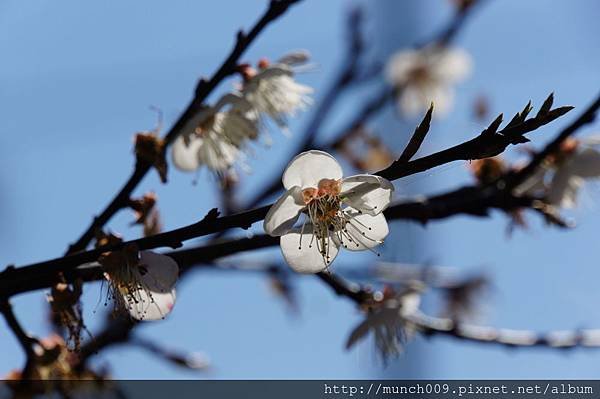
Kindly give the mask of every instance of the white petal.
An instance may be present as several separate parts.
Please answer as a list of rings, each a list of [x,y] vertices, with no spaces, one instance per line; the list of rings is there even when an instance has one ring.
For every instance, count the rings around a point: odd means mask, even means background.
[[[472,60],[469,54],[464,49],[457,48],[439,50],[434,56],[434,61],[431,66],[433,72],[436,76],[447,84],[454,83],[465,79],[470,73],[472,69]]]
[[[600,177],[600,152],[592,148],[585,148],[576,154],[568,161],[570,165],[569,166],[574,174],[587,178]]]
[[[375,215],[385,210],[391,201],[394,190],[394,186],[386,179],[375,175],[361,174],[342,179],[341,193],[344,202],[354,208],[371,215]]]
[[[341,167],[334,157],[323,151],[311,150],[297,155],[288,165],[285,170],[282,179],[283,185],[286,190],[298,185],[300,188],[317,187],[319,182],[323,179],[341,179],[343,175]]]
[[[340,237],[341,232],[337,232],[333,239],[346,249],[353,251],[360,251],[372,248],[381,244],[389,232],[388,225],[384,215],[381,213],[375,216],[360,213],[355,210],[349,209],[344,212],[351,216],[350,220],[346,225],[347,234]]]
[[[195,137],[190,137],[190,142],[186,145],[183,135],[179,135],[175,140],[172,146],[172,157],[174,165],[179,169],[185,171],[194,171],[199,168],[200,164],[198,158],[199,150],[203,143],[202,139]]]
[[[446,116],[452,108],[454,101],[454,92],[452,88],[448,86],[438,85],[434,85],[429,88],[424,97],[428,99],[426,108],[422,110],[424,111],[429,108],[432,101],[434,105],[434,117],[439,118]]]
[[[156,292],[167,292],[174,287],[179,276],[179,268],[176,262],[171,257],[150,251],[140,251],[140,264],[146,268],[147,273],[142,273],[142,280],[149,289]]]
[[[136,270],[141,287],[135,296],[135,303],[129,303],[128,308],[130,315],[137,320],[158,320],[164,318],[173,308],[176,298],[175,284],[178,278],[179,270],[177,263],[170,257],[149,251],[142,251],[140,254],[140,265]]]
[[[128,310],[131,317],[137,320],[144,321],[151,321],[163,319],[170,313],[174,306],[176,298],[176,291],[174,288],[166,293],[156,293],[140,289],[136,296],[136,303],[131,303],[127,305]]]
[[[329,237],[325,240],[323,250],[326,254],[327,262],[321,252],[322,246],[312,234],[312,226],[305,226],[303,234],[301,234],[301,229],[295,229],[281,236],[280,243],[281,249],[284,257],[289,266],[296,272],[305,274],[321,272],[328,267],[338,254],[338,245]]]
[[[514,188],[513,193],[518,196],[530,195],[534,195],[539,192],[546,190],[547,187],[545,181],[545,177],[548,172],[548,167],[539,166],[535,172],[528,177],[520,184]]]
[[[276,203],[270,208],[264,220],[263,226],[266,233],[272,236],[280,236],[289,231],[297,220],[302,210],[305,206],[302,200],[302,193],[300,188],[296,186],[290,189],[280,197]]]
[[[406,51],[401,51],[391,56],[386,66],[385,73],[386,79],[392,86],[400,86],[406,84],[413,69],[423,61],[421,55],[418,51],[412,50],[404,50]]]
[[[198,149],[198,159],[200,164],[204,164],[211,169],[217,171],[224,171],[230,168],[235,162],[241,154],[239,148],[229,142],[226,137],[217,133],[210,131],[204,135],[203,145]],[[222,113],[218,113],[217,116],[222,116]]]
[[[452,89],[449,87],[441,85],[435,82],[427,82],[427,84],[414,85],[410,84],[403,88],[400,94],[399,103],[400,111],[407,116],[422,116],[423,113],[428,110],[432,102],[434,103],[434,117],[441,117],[446,115],[452,105],[454,97]]]
[[[578,192],[583,184],[583,179],[573,174],[572,170],[568,166],[563,166],[557,170],[550,184],[547,196],[547,200],[551,204],[567,208],[573,207],[576,205]]]
[[[600,145],[600,136],[599,134],[595,134],[593,135],[584,137],[579,139],[579,141],[582,145],[587,146],[596,146]]]
[[[421,90],[417,87],[413,85],[405,86],[400,93],[398,100],[398,107],[400,112],[405,115],[410,117],[419,115],[420,114],[429,107],[430,103],[423,95]],[[437,108],[436,111],[437,114]]]
[[[282,64],[286,64],[292,66],[307,63],[310,58],[310,53],[306,50],[296,50],[286,54],[280,58],[277,62]]]

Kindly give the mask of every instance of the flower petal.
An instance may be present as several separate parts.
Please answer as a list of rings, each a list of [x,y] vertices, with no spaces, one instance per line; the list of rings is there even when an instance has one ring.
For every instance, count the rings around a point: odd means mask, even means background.
[[[190,138],[190,142],[186,144],[184,136],[180,135],[175,140],[172,146],[172,157],[174,165],[179,169],[183,171],[194,171],[199,168],[200,164],[198,157],[198,153],[203,144],[203,140],[195,137]]]
[[[366,174],[362,174],[349,177],[342,180],[341,193],[344,202],[354,208],[371,215],[375,215],[385,210],[391,201],[392,195],[394,191],[394,186],[386,179],[378,176]]]
[[[289,231],[297,220],[302,210],[305,206],[302,200],[302,193],[300,188],[296,186],[290,189],[280,197],[277,201],[269,210],[264,220],[263,226],[266,233],[272,236],[280,236]]]
[[[568,161],[570,165],[569,166],[574,174],[586,178],[600,177],[600,152],[592,148],[586,148],[576,154]]]
[[[317,187],[320,180],[325,179],[341,179],[343,175],[341,167],[334,157],[324,151],[312,150],[297,155],[288,165],[285,170],[282,179],[283,185],[286,190],[298,185],[300,188]]]
[[[410,77],[410,75],[417,66],[423,62],[421,54],[415,50],[403,50],[405,51],[400,51],[391,56],[386,65],[385,72],[386,81],[394,86],[400,86],[406,84]]]
[[[380,213],[374,216],[367,214],[360,213],[356,210],[348,209],[344,212],[351,218],[346,225],[346,232],[337,232],[334,236],[334,240],[341,246],[352,251],[360,251],[372,248],[383,243],[384,238],[388,235],[389,231],[388,225],[384,215]]]
[[[320,272],[326,269],[336,257],[338,253],[338,244],[328,236],[322,244],[313,234],[312,226],[306,225],[301,235],[301,229],[295,229],[281,236],[280,243],[281,249],[284,257],[289,266],[296,272],[307,274]],[[326,254],[324,258],[321,250]]]
[[[225,171],[234,165],[236,161],[242,154],[238,147],[230,143],[226,137],[213,131],[209,131],[204,136],[203,144],[198,151],[198,159],[200,164],[204,164],[209,168],[218,172]],[[217,116],[223,116],[220,112]]]
[[[530,195],[534,195],[537,193],[545,191],[547,187],[545,180],[546,175],[548,172],[548,168],[544,166],[539,166],[536,171],[526,178],[523,182],[513,189],[513,193],[518,196]]]
[[[141,273],[142,282],[152,291],[157,292],[167,292],[172,289],[175,285],[179,276],[179,268],[176,262],[171,257],[150,251],[140,251],[140,264],[146,269],[147,273]]]
[[[472,59],[468,52],[460,48],[445,48],[436,51],[432,56],[434,58],[431,67],[436,77],[447,84],[451,84],[465,79],[470,73],[472,69]]]
[[[307,50],[302,49],[298,50],[295,50],[286,54],[280,58],[277,62],[282,64],[286,64],[290,66],[298,65],[303,64],[309,61],[310,57],[310,53]]]
[[[151,321],[164,319],[171,311],[173,309],[176,298],[176,291],[174,288],[167,293],[156,293],[143,290],[139,290],[136,296],[136,302],[127,304],[127,308],[129,313],[132,318],[142,321]]]
[[[576,206],[578,192],[583,184],[583,178],[575,175],[571,169],[566,165],[557,170],[551,181],[547,196],[547,201],[551,204],[562,207],[569,208]]]
[[[173,308],[176,298],[175,286],[179,273],[179,268],[176,262],[170,257],[149,251],[142,251],[140,254],[140,265],[136,270],[140,287],[135,296],[135,301],[129,301],[128,306],[128,310],[131,316],[138,320],[156,320],[163,319]]]

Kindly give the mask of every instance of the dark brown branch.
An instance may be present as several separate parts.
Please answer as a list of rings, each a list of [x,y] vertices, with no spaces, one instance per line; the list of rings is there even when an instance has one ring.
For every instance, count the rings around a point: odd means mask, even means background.
[[[368,303],[374,300],[373,292],[362,287],[360,285],[351,283],[332,273],[328,272],[321,272],[315,275],[327,285],[338,295],[350,299],[359,305]]]
[[[9,328],[17,339],[26,356],[26,366],[25,364],[23,375],[28,377],[36,358],[36,356],[34,349],[34,345],[38,344],[37,340],[26,333],[18,321],[13,311],[13,309],[8,299],[4,298],[0,298],[0,310]]]
[[[219,217],[215,208],[201,221],[181,228],[151,236],[75,254],[15,269],[9,268],[0,274],[0,292],[10,295],[45,287],[36,282],[54,281],[60,271],[68,278],[72,270],[83,264],[96,261],[103,252],[120,249],[129,244],[134,244],[141,250],[167,246],[178,247],[183,241],[215,233],[232,228],[248,228],[254,223],[264,218],[270,206],[267,206],[228,216]],[[490,209],[499,209],[507,211],[523,207],[531,207],[536,202],[534,198],[517,197],[502,185],[496,184],[487,186],[470,186],[426,199],[402,203],[392,206],[384,212],[389,219],[402,219],[418,221],[424,223],[430,220],[438,219],[460,214],[487,216]],[[555,119],[570,108],[565,107],[550,111],[546,114],[517,123],[497,132],[486,129],[483,134],[470,141],[446,150],[402,164],[397,162],[378,174],[393,180],[400,177],[459,159],[481,158],[493,155],[505,149],[509,144],[523,142],[523,135]],[[231,252],[232,248],[221,247],[221,251]],[[266,240],[261,243],[271,245],[273,241]],[[498,123],[491,123],[497,128]]]
[[[394,162],[387,168],[375,174],[391,180],[422,172],[444,164],[459,160],[469,160],[480,159],[495,156],[503,152],[509,145],[522,143],[528,141],[523,136],[549,123],[573,109],[573,107],[566,107],[557,108],[546,114],[540,115],[509,126],[497,132],[486,129],[478,136],[471,140],[450,148],[406,163],[398,161]],[[493,121],[491,126],[496,125]]]
[[[81,369],[85,368],[85,364],[88,359],[107,347],[127,342],[136,323],[130,319],[123,317],[115,317],[106,321],[104,329],[86,344],[82,346],[79,353],[78,362]]]
[[[99,266],[75,270],[82,264],[95,261],[101,253],[122,248],[126,245],[135,244],[141,249],[150,249],[162,246],[168,246],[181,241],[227,228],[238,227],[247,227],[249,222],[262,220],[269,207],[263,207],[253,211],[221,218],[209,218],[189,226],[150,237],[130,241],[114,246],[105,247],[15,269],[9,269],[0,274],[0,289],[6,296],[48,287],[55,283],[57,272],[61,272],[68,278],[80,277],[87,281],[102,279],[102,273]],[[389,220],[399,219],[410,220],[422,223],[460,214],[479,216],[488,216],[490,208],[508,211],[515,209],[534,206],[536,199],[514,196],[507,190],[500,190],[492,186],[485,187],[475,186],[468,186],[447,193],[420,200],[402,202],[389,207],[384,213]],[[245,251],[274,246],[279,243],[279,238],[263,235],[258,235],[253,237],[213,243],[195,248],[166,253],[173,257],[184,270],[192,265],[210,262],[216,259]]]
[[[164,137],[165,148],[174,141],[188,122],[200,109],[204,101],[223,79],[234,73],[239,59],[250,45],[269,23],[275,20],[286,12],[288,8],[300,0],[271,0],[265,13],[248,33],[240,31],[237,36],[236,44],[229,55],[209,80],[200,79],[196,88],[194,97],[186,109]],[[77,241],[69,247],[67,254],[71,254],[85,249],[93,239],[97,231],[103,227],[118,211],[126,207],[131,194],[144,177],[151,167],[148,163],[137,162],[134,171],[126,183],[101,213],[95,217],[90,225]]]
[[[521,183],[536,170],[549,155],[555,153],[559,148],[562,142],[572,135],[582,127],[594,121],[596,117],[597,112],[600,107],[600,94],[593,103],[584,111],[582,115],[565,128],[561,132],[558,136],[545,146],[543,150],[536,154],[526,167],[522,169],[513,176],[509,183],[513,187],[514,187]]]

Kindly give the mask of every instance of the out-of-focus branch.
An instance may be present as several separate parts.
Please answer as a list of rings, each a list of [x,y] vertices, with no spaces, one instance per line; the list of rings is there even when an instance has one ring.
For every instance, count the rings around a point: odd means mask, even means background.
[[[519,330],[501,329],[458,322],[448,318],[438,318],[429,316],[419,311],[401,317],[408,323],[424,335],[429,336],[436,335],[449,336],[462,340],[472,342],[522,348],[539,347],[562,349],[581,347],[600,347],[600,329],[564,331],[553,331],[541,334],[528,330]],[[337,294],[350,300],[360,307],[371,306],[380,302],[384,296],[381,292],[373,291],[349,282],[331,273],[321,273],[316,275]]]
[[[223,79],[234,73],[239,59],[250,45],[269,24],[286,12],[288,8],[300,0],[271,0],[267,9],[263,15],[248,33],[238,31],[236,42],[234,47],[229,55],[209,80],[200,79],[195,90],[195,96],[164,138],[164,151],[174,141],[188,122],[201,108],[204,101]],[[102,212],[94,218],[92,222],[79,239],[70,246],[67,253],[71,254],[85,249],[95,236],[96,232],[100,229],[120,210],[126,207],[132,193],[152,166],[139,159],[130,178]]]
[[[107,347],[127,342],[129,339],[132,331],[136,324],[133,320],[123,317],[118,317],[116,318],[107,320],[104,328],[101,332],[95,335],[91,340],[81,347],[78,358],[78,363],[80,368],[85,368],[85,364],[89,358],[95,355]]]
[[[522,330],[502,329],[456,322],[450,319],[433,317],[418,312],[406,318],[410,323],[414,324],[421,333],[427,336],[439,335],[453,337],[465,341],[487,344],[499,345],[510,348],[518,347],[523,348],[545,347],[546,348],[567,349],[580,347],[595,348],[600,348],[600,329],[578,330],[564,330],[539,333],[529,330]]]
[[[0,310],[9,328],[17,339],[26,356],[26,363],[23,374],[24,376],[28,376],[36,356],[34,349],[34,345],[38,344],[37,340],[26,333],[20,324],[15,315],[11,304],[7,298],[0,298]]]
[[[151,340],[135,336],[127,342],[129,344],[145,350],[158,357],[176,365],[190,370],[201,371],[207,370],[210,366],[208,359],[203,354],[194,352],[189,353],[166,348]]]

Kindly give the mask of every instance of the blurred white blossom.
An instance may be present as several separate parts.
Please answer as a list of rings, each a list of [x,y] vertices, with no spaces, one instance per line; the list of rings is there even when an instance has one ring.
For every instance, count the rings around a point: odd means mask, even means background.
[[[552,166],[555,171],[550,181],[548,190],[547,199],[550,204],[566,208],[574,207],[577,203],[578,194],[586,179],[600,178],[600,152],[597,147],[600,143],[600,137],[591,137],[584,139],[567,139],[561,146],[559,153],[554,156],[552,160]]]
[[[182,134],[176,138],[172,148],[172,157],[175,166],[184,171],[193,171],[204,165],[218,173],[223,173],[233,166],[236,161],[245,157],[243,151],[247,141],[256,139],[259,134],[259,120],[257,112],[243,96],[230,93],[222,97],[215,106],[204,109],[197,114],[184,128]]]
[[[394,187],[388,180],[377,176],[365,174],[342,178],[342,168],[334,158],[326,152],[312,150],[300,154],[293,159],[287,167],[282,178],[283,186],[287,191],[270,209],[264,221],[264,229],[268,235],[281,236],[280,244],[284,257],[291,268],[300,273],[317,273],[327,268],[336,257],[341,247],[354,251],[369,250],[382,243],[388,232],[388,225],[382,212],[390,203]],[[293,228],[301,213],[306,215],[301,227]]]
[[[403,50],[392,55],[387,64],[385,73],[387,81],[397,89],[398,95],[398,104],[401,111],[407,115],[412,116],[425,112],[433,101],[436,109],[436,116],[443,116],[451,109],[454,98],[454,92],[453,85],[465,79],[472,69],[472,61],[467,52],[461,49],[436,46],[430,46],[422,49]]]
[[[273,64],[263,58],[258,64],[258,71],[247,65],[241,72],[245,79],[242,90],[244,96],[256,110],[269,116],[281,128],[285,131],[288,125],[287,116],[294,116],[299,111],[312,104],[312,100],[310,96],[314,90],[310,87],[296,82],[295,75],[299,68],[309,60],[309,53],[302,51],[297,51],[283,57]]]
[[[366,318],[354,328],[350,334],[346,343],[346,348],[349,349],[366,337],[371,332],[374,338],[376,348],[384,363],[391,357],[397,356],[402,352],[404,343],[412,337],[416,330],[408,318],[419,311],[423,286],[418,284],[408,288],[399,294],[391,290],[384,291],[384,297],[381,303],[368,310]]]

